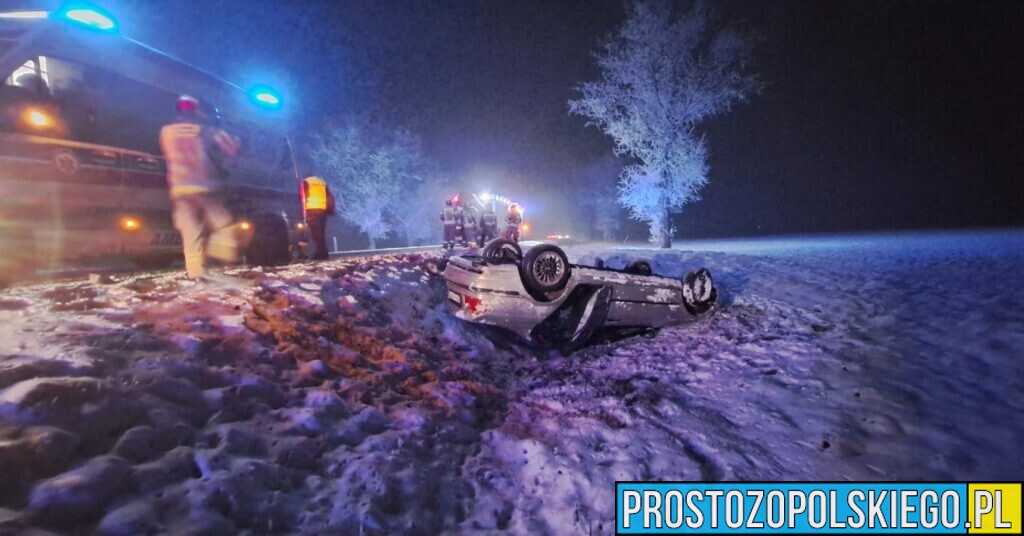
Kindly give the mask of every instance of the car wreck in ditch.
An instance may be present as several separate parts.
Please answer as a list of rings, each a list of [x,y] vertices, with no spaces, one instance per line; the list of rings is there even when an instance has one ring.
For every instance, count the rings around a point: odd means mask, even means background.
[[[646,261],[635,261],[622,270],[570,264],[563,250],[554,244],[539,244],[523,253],[517,244],[503,239],[495,239],[478,254],[455,255],[449,258],[443,274],[447,284],[447,304],[459,319],[508,329],[535,344],[569,353],[585,345],[599,334],[622,335],[654,333],[660,328],[694,321],[710,314],[717,304],[718,292],[707,269],[701,268],[689,272],[682,278],[655,275]]]

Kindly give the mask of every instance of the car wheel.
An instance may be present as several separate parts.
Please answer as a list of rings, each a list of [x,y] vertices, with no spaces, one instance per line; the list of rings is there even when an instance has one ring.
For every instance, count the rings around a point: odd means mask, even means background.
[[[710,272],[705,267],[697,270],[687,273],[683,280],[683,292],[684,304],[686,308],[691,314],[700,315],[707,313],[712,309],[717,301],[718,293],[714,285]]]
[[[482,252],[482,256],[488,260],[504,260],[519,261],[523,256],[521,248],[515,242],[502,238],[498,238],[487,243]]]
[[[543,244],[532,247],[525,255],[520,267],[523,281],[526,288],[535,298],[544,299],[546,294],[564,289],[571,275],[571,267],[565,254],[559,247],[551,244]]]
[[[169,268],[181,257],[181,253],[175,254],[165,253],[167,254],[135,255],[129,257],[130,262],[136,267],[142,270],[157,270]]]
[[[625,272],[631,274],[649,276],[653,274],[652,268],[648,262],[643,260],[638,260],[631,263],[625,267]]]

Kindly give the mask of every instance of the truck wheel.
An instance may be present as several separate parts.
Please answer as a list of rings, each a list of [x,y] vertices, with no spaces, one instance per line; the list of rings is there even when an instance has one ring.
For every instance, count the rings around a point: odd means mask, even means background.
[[[482,256],[488,260],[504,260],[519,261],[523,256],[521,248],[516,243],[506,239],[500,238],[492,240],[486,244],[482,252]]]
[[[158,270],[171,267],[181,256],[180,254],[156,254],[158,255],[136,256],[130,256],[129,261],[135,266],[141,270]]]
[[[565,288],[571,274],[571,267],[565,254],[559,247],[551,244],[541,244],[531,248],[525,255],[520,266],[520,270],[524,286],[534,297],[540,300],[546,300],[546,294],[559,291]]]
[[[648,262],[643,260],[635,260],[625,267],[625,272],[631,274],[649,276],[653,274],[652,268]]]
[[[710,272],[705,267],[700,269],[688,272],[683,280],[683,297],[684,305],[691,314],[702,315],[711,311],[717,302],[718,292],[714,285]]]
[[[255,217],[252,222],[252,231],[253,235],[248,245],[245,249],[245,256],[248,263],[254,265],[280,265],[289,263],[291,259],[291,254],[289,246],[288,227],[284,219],[279,216],[266,214]]]

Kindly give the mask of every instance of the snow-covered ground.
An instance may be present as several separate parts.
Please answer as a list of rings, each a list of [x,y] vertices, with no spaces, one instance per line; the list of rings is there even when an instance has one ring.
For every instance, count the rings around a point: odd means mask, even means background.
[[[28,527],[103,534],[277,532],[366,534],[486,532],[596,534],[613,532],[614,481],[636,479],[892,479],[1021,480],[1024,476],[1022,411],[1024,406],[1024,233],[995,233],[840,237],[681,244],[685,251],[574,247],[569,254],[585,263],[600,255],[612,267],[647,257],[658,273],[679,275],[698,264],[711,268],[723,292],[723,306],[709,321],[591,348],[566,357],[532,349],[499,332],[461,323],[447,313],[435,253],[355,258],[274,270],[234,270],[213,284],[196,285],[170,274],[122,276],[109,283],[76,281],[22,287],[0,292],[0,519],[0,530],[17,532]]]

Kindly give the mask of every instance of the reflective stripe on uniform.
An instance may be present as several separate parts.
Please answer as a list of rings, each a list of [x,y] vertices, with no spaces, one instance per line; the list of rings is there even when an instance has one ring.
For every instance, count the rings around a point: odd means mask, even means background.
[[[184,186],[175,186],[170,189],[170,196],[173,198],[189,195],[201,194],[210,192],[210,188],[197,186],[182,185]]]

